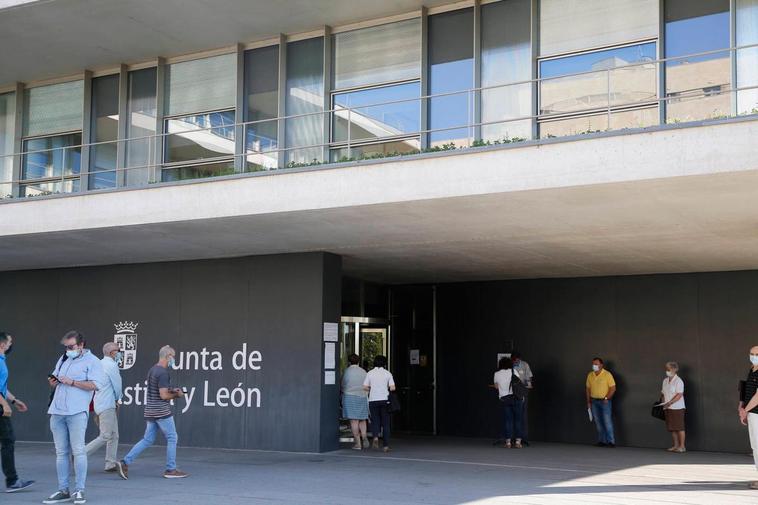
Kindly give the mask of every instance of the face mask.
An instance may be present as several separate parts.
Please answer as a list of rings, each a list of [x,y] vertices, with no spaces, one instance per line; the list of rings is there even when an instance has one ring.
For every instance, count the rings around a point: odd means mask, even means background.
[[[600,370],[600,366],[598,365],[593,364],[592,366],[592,370],[595,372],[598,372]]]
[[[123,353],[119,351],[116,354],[113,358],[116,363],[121,362],[123,358]]]
[[[749,360],[750,358],[750,362],[754,365],[758,365],[758,356],[750,355]]]
[[[80,350],[76,349],[78,350],[68,350],[67,349],[66,354],[68,358],[73,359],[77,358],[80,354]]]
[[[168,361],[167,364],[169,368],[174,368],[175,364],[175,360],[172,356]]]
[[[671,377],[673,377],[675,375],[674,372],[666,370],[668,371],[664,372],[666,373],[666,376]]]

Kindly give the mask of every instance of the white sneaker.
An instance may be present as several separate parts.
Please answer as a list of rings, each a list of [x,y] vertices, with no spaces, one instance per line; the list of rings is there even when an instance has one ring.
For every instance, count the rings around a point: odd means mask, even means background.
[[[84,491],[82,490],[77,490],[73,495],[73,503],[76,505],[82,505],[86,503],[86,499],[84,495]]]

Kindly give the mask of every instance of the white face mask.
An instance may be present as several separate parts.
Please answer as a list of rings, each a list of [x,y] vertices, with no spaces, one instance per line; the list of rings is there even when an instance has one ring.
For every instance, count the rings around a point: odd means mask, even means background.
[[[667,370],[666,372],[665,372],[668,377],[672,377],[676,374],[672,371]]]
[[[599,365],[593,364],[592,367],[592,369],[594,372],[598,372],[600,370],[600,366]]]
[[[749,357],[751,364],[756,365],[758,365],[758,356],[752,355],[749,356]]]

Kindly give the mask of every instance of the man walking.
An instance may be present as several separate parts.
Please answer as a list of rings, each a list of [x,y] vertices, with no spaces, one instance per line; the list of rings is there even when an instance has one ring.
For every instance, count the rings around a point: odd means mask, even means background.
[[[128,479],[128,473],[129,467],[138,456],[155,442],[156,434],[160,429],[167,443],[167,457],[164,478],[183,478],[189,475],[176,468],[176,450],[178,438],[172,413],[170,401],[174,399],[184,397],[184,392],[179,388],[171,388],[168,368],[174,366],[175,350],[167,345],[159,350],[159,361],[149,370],[147,380],[147,397],[144,414],[146,425],[146,430],[142,440],[138,442],[118,465],[118,473],[124,479]]]
[[[522,359],[521,353],[518,351],[513,351],[511,354],[511,358],[514,372],[521,382],[525,385],[527,390],[523,400],[522,413],[522,433],[523,435],[522,444],[529,446],[528,431],[528,396],[533,386],[533,375],[530,367],[528,363]]]
[[[118,345],[114,342],[107,342],[103,347],[103,357],[101,361],[104,374],[104,387],[95,393],[94,406],[95,418],[100,430],[99,436],[88,444],[85,449],[88,456],[106,444],[105,467],[105,472],[117,472],[117,452],[119,436],[117,414],[117,402],[122,398],[122,383],[118,363],[120,353]]]
[[[66,333],[60,343],[65,347],[65,353],[58,360],[49,378],[49,384],[55,389],[48,413],[50,417],[50,427],[55,444],[58,491],[43,501],[44,505],[73,501],[77,505],[86,504],[85,489],[87,469],[87,455],[85,451],[85,437],[91,400],[95,391],[103,388],[103,372],[101,362],[87,349],[84,335],[75,329]],[[69,491],[69,478],[72,454],[74,463],[75,485],[73,495]]]
[[[15,437],[11,422],[12,406],[15,406],[18,412],[26,412],[28,407],[8,390],[8,383],[9,373],[6,362],[7,355],[11,352],[13,341],[12,336],[0,331],[0,459],[6,483],[6,492],[11,493],[23,490],[31,486],[35,482],[31,480],[27,481],[19,479],[15,467]]]
[[[590,410],[595,423],[598,435],[598,441],[596,445],[602,447],[615,447],[615,441],[612,417],[612,399],[616,391],[616,384],[612,374],[604,369],[604,363],[601,358],[597,357],[592,360],[592,370],[586,377],[586,398],[587,406]]]
[[[749,359],[752,366],[748,373],[744,388],[744,400],[740,402],[738,410],[741,423],[748,426],[750,443],[753,451],[754,463],[758,469],[758,346],[753,346],[749,352]],[[753,489],[758,489],[758,481],[753,481],[748,486]]]

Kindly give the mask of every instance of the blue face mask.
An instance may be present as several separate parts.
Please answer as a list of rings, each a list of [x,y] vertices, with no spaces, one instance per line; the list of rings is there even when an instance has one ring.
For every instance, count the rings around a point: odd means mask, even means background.
[[[758,356],[752,355],[749,356],[749,357],[751,364],[755,366],[758,365]]]
[[[120,351],[118,352],[117,352],[113,359],[118,363],[122,361],[123,357],[123,353]]]
[[[172,356],[168,361],[167,364],[169,368],[174,368],[175,364],[175,360]]]
[[[66,354],[68,358],[73,359],[77,358],[80,354],[81,351],[77,349],[78,350],[68,350],[67,349]]]

